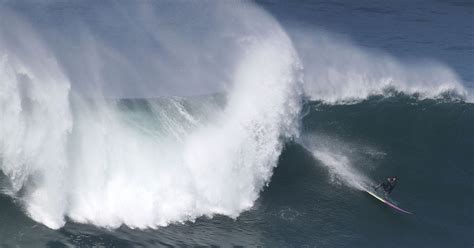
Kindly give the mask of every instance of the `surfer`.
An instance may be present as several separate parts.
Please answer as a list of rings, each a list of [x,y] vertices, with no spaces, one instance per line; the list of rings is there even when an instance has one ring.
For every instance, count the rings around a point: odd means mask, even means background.
[[[373,188],[376,190],[381,187],[382,187],[385,192],[386,195],[390,194],[396,185],[397,183],[397,177],[388,177],[386,180],[375,187]]]

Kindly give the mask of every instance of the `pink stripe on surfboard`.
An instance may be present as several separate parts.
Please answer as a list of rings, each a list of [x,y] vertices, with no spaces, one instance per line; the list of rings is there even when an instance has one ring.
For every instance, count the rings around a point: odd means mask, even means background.
[[[386,200],[380,197],[366,189],[364,189],[366,192],[373,196],[377,199],[381,201],[391,207],[395,209],[404,213],[411,214],[412,214],[412,213],[403,209],[402,209]]]

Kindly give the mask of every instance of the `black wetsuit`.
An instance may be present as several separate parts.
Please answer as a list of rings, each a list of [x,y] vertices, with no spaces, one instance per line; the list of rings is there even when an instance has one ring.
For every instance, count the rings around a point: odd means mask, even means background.
[[[386,193],[390,194],[394,188],[396,184],[396,181],[391,182],[387,181],[383,183],[382,186],[385,192],[388,192]]]
[[[397,180],[391,180],[387,179],[387,180],[379,185],[375,188],[376,190],[381,186],[387,194],[390,194],[396,185],[397,184]]]

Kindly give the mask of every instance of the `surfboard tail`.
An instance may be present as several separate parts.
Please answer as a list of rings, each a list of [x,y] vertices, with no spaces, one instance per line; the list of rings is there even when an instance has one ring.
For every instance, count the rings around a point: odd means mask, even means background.
[[[372,196],[385,204],[390,207],[398,211],[408,214],[413,214],[412,212],[405,210],[399,207],[387,200],[379,196],[373,192],[367,189],[365,189],[363,190]]]

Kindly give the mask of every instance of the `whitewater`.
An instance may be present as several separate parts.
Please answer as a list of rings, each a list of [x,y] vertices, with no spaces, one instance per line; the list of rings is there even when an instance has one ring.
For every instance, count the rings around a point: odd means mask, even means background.
[[[324,105],[354,105],[377,95],[388,97],[403,93],[417,100],[446,98],[470,102],[473,96],[451,68],[433,60],[403,61],[383,52],[366,51],[346,39],[341,39],[327,32],[304,29],[286,30],[267,12],[253,3],[225,4],[203,10],[184,7],[186,12],[197,18],[203,13],[210,15],[194,28],[199,30],[201,23],[217,29],[201,33],[207,43],[187,41],[187,30],[154,28],[154,24],[164,20],[175,21],[171,16],[155,14],[148,10],[156,8],[151,3],[134,5],[132,13],[122,20],[112,19],[123,12],[114,8],[111,22],[131,26],[139,24],[166,53],[143,47],[136,48],[138,56],[118,49],[118,45],[96,34],[90,24],[72,21],[70,25],[81,30],[75,39],[67,39],[56,46],[51,44],[51,34],[61,34],[62,30],[48,30],[43,33],[27,18],[6,7],[1,9],[0,41],[0,169],[7,180],[2,182],[2,192],[10,197],[35,221],[53,229],[59,229],[69,222],[80,223],[115,229],[124,225],[131,228],[146,229],[193,221],[202,216],[224,215],[235,219],[252,208],[270,181],[286,143],[295,142],[303,146],[330,171],[334,182],[354,188],[375,183],[354,166],[348,145],[322,134],[301,137],[304,104],[309,101],[320,101]],[[144,59],[150,66],[135,63]]]

